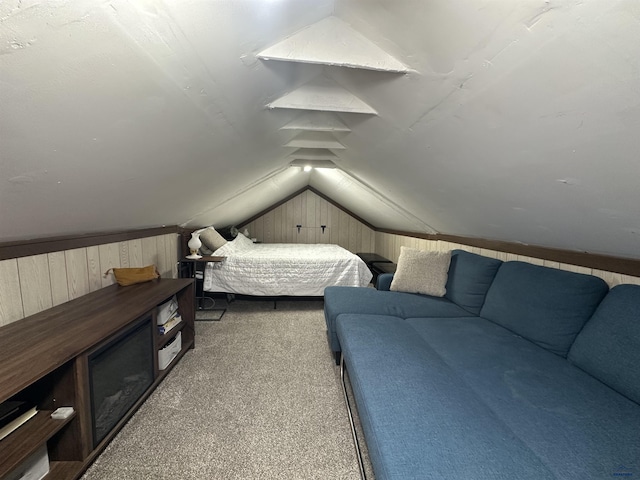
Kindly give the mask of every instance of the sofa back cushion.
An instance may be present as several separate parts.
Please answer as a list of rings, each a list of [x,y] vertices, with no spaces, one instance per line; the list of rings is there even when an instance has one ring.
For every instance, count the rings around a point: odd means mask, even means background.
[[[500,267],[486,297],[481,316],[508,329],[550,351],[565,357],[575,338],[608,291],[608,286],[603,280],[595,276],[575,273],[521,262],[505,262]]]
[[[502,262],[501,260],[491,258],[475,254],[462,250],[453,250],[450,263],[445,297],[471,313],[478,315],[484,303],[487,292]]]
[[[635,402],[640,404],[640,285],[620,285],[611,289],[594,314],[577,337],[569,352],[568,358],[572,363]]]

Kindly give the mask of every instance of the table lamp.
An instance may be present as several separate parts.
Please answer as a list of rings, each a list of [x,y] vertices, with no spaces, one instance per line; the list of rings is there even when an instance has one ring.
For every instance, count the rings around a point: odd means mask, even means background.
[[[199,259],[203,257],[197,253],[202,245],[202,243],[199,238],[200,232],[193,232],[190,239],[187,244],[191,254],[185,258],[192,259]]]

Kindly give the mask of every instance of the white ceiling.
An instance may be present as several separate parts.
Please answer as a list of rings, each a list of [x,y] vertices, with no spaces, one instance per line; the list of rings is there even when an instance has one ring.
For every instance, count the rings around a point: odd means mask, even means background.
[[[636,0],[514,0],[169,0],[57,1],[13,0],[0,2],[0,241],[175,224],[192,226],[237,224],[309,184],[378,228],[480,237],[640,258],[640,3]],[[305,173],[288,163],[306,152],[332,160],[339,168]],[[332,108],[321,118],[282,102],[319,99]],[[322,21],[346,25],[349,31],[321,29]],[[374,111],[360,114],[346,108],[361,102]],[[407,66],[407,73],[378,71],[393,65]]]

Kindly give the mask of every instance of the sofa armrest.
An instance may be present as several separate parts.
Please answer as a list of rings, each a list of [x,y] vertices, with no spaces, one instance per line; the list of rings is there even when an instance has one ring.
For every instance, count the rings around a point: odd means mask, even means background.
[[[385,274],[381,274],[377,277],[376,288],[378,290],[382,290],[389,291],[394,274],[390,273],[383,273]]]

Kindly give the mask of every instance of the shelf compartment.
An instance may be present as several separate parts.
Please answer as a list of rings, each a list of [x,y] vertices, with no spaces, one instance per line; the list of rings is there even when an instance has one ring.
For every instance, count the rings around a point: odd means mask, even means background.
[[[156,382],[159,383],[163,380],[165,376],[169,374],[172,369],[178,362],[187,352],[191,348],[193,347],[193,342],[185,344],[183,339],[182,347],[181,351],[177,355],[170,363],[165,370],[159,370],[159,374]]]
[[[38,412],[34,417],[21,426],[0,442],[0,478],[17,468],[20,464],[51,438],[75,417],[75,413],[66,419],[58,420],[52,419],[49,415],[53,412],[49,410],[44,410]]]
[[[181,331],[186,323],[183,319],[174,327],[165,334],[157,334],[156,347],[158,350],[162,348],[177,335],[178,332]]]

